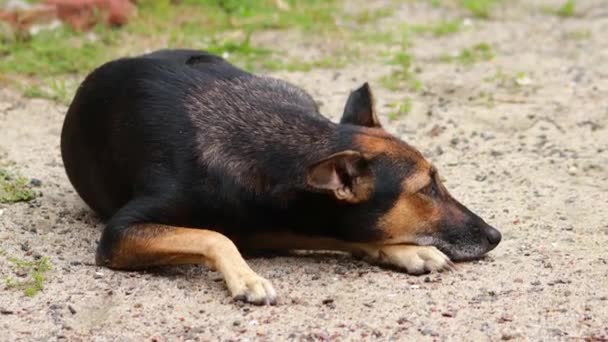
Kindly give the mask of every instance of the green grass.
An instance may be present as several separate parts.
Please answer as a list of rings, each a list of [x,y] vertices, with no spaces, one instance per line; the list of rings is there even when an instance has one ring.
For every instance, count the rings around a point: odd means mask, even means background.
[[[32,297],[44,289],[45,274],[52,268],[48,259],[49,258],[44,257],[35,261],[31,261],[15,258],[10,258],[8,259],[13,265],[16,271],[19,271],[27,274],[26,279],[21,281],[15,279],[11,277],[5,278],[5,283],[8,288],[22,289],[25,296]]]
[[[575,1],[573,0],[567,0],[561,7],[557,9],[555,13],[559,16],[564,17],[571,17],[575,15]]]
[[[284,0],[279,4],[274,0],[248,1],[228,0],[184,0],[178,3],[169,0],[139,1],[138,16],[122,27],[117,29],[100,25],[88,33],[76,32],[65,26],[51,31],[44,31],[31,37],[20,33],[15,40],[0,40],[0,74],[5,80],[21,89],[26,96],[46,98],[65,103],[71,99],[75,88],[65,81],[68,76],[79,79],[96,67],[109,60],[127,55],[137,54],[150,49],[173,47],[185,47],[208,50],[215,53],[228,55],[231,61],[249,70],[263,68],[263,63],[271,59],[281,60],[280,55],[273,47],[265,48],[251,44],[251,34],[271,29],[292,29],[311,34],[324,34],[339,31],[336,24],[337,8],[335,0],[312,0],[306,1]],[[368,21],[388,13],[370,12],[357,20]],[[286,64],[276,63],[276,67]]]
[[[462,49],[457,56],[451,56],[447,55],[441,56],[440,60],[447,62],[457,62],[464,65],[471,65],[479,62],[492,60],[495,55],[490,45],[486,43],[480,43],[471,47]]]
[[[498,0],[460,0],[459,2],[461,6],[467,10],[475,17],[484,19],[488,19],[491,15],[491,11],[495,5],[500,1]]]
[[[371,10],[365,9],[352,16],[351,18],[354,23],[358,25],[363,25],[374,22],[391,14],[393,10],[392,8],[379,8],[381,9]]]
[[[65,105],[68,105],[72,99],[78,84],[73,84],[64,79],[58,78],[56,79],[48,79],[43,81],[42,84],[36,84],[39,82],[30,82],[23,85],[22,92],[25,98],[42,98],[52,100]]]
[[[0,203],[12,203],[24,201],[29,201],[35,198],[35,194],[29,186],[28,180],[21,176],[10,173],[4,169],[0,169]]]
[[[390,122],[397,120],[410,113],[412,108],[412,104],[411,99],[407,98],[402,101],[393,103],[389,105],[392,109],[392,111],[388,114],[388,118]]]
[[[395,68],[391,73],[380,78],[380,84],[386,88],[393,91],[402,89],[403,88],[408,88],[413,91],[418,91],[422,89],[422,82],[417,77],[414,71],[413,64],[413,58],[408,52],[398,52],[391,56],[388,63],[395,66]]]
[[[167,38],[169,47],[188,46],[219,52],[227,51],[244,59],[259,58],[261,51],[253,48],[249,43],[249,38],[252,32],[266,29],[293,28],[310,31],[335,28],[334,20],[332,15],[333,1],[309,1],[303,2],[287,1],[290,10],[278,10],[272,1],[253,1],[187,0],[178,5],[171,5],[169,0],[141,2],[139,18],[134,20],[121,29],[115,29],[99,26],[91,34],[85,35],[65,27],[49,31],[44,31],[28,39],[20,39],[13,43],[5,42],[0,44],[0,72],[32,76],[46,77],[76,73],[85,73],[104,62],[124,54],[120,42],[133,42],[132,53],[137,53],[152,45],[166,46],[162,42],[163,38]],[[226,32],[241,32],[245,38],[221,38]]]
[[[433,24],[427,25],[418,25],[412,27],[413,31],[419,33],[430,33],[436,37],[444,36],[456,33],[460,31],[461,27],[461,21],[457,20],[452,21],[441,21]]]

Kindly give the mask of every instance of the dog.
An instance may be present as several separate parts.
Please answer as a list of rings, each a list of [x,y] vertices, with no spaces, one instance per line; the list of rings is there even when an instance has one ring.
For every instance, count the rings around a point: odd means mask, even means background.
[[[233,298],[255,304],[275,304],[278,297],[270,282],[254,272],[240,254],[239,249],[292,249],[344,251],[363,256],[370,261],[414,274],[452,269],[453,262],[479,258],[497,246],[502,234],[453,198],[442,184],[436,168],[416,149],[384,130],[374,109],[373,95],[367,82],[349,94],[340,123],[334,123],[320,114],[318,105],[304,90],[278,79],[251,74],[210,53],[193,50],[160,50],[142,56],[111,61],[91,72],[81,84],[66,114],[61,136],[61,152],[68,178],[82,199],[106,222],[96,254],[96,263],[113,269],[130,270],[162,265],[203,264],[221,273]]]

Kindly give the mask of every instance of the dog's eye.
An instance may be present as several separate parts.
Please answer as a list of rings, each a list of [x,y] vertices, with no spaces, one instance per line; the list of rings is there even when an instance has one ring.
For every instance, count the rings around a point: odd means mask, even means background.
[[[438,193],[437,188],[435,182],[431,182],[431,183],[420,190],[424,195],[434,198],[436,197]]]

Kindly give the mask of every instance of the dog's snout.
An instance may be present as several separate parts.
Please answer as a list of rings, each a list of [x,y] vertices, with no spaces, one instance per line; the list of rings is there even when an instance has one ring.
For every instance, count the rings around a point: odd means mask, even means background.
[[[502,236],[500,232],[496,229],[488,225],[489,226],[486,226],[484,230],[488,241],[493,247],[497,245],[498,245],[501,240]]]

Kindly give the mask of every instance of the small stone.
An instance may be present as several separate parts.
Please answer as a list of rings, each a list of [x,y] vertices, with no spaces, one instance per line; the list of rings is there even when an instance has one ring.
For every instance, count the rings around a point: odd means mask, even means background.
[[[34,178],[33,177],[30,181],[30,185],[31,185],[35,187],[40,187],[42,185],[42,181],[38,179]]]
[[[77,311],[76,310],[71,304],[68,304],[68,308],[71,314],[76,314]]]
[[[503,333],[501,337],[502,340],[510,340],[516,337],[513,334],[509,333]]]
[[[329,305],[334,303],[334,299],[328,298],[326,300],[325,298],[322,302],[323,305]]]
[[[94,277],[93,275],[94,279],[100,279],[104,277],[102,276],[104,276],[102,272],[95,272]]]

